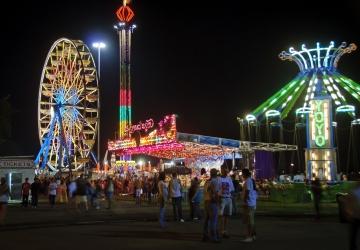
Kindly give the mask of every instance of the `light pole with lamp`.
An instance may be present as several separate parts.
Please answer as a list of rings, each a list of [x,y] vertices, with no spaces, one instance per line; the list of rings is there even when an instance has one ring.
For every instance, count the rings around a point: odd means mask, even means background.
[[[99,87],[98,94],[99,96],[98,101],[99,99],[98,108],[98,138],[97,149],[97,153],[98,163],[101,170],[101,166],[100,149],[100,109],[101,111],[100,104],[100,89]],[[101,49],[105,48],[106,46],[106,44],[102,42],[95,42],[94,44],[93,42],[93,47],[97,49],[98,51],[98,76],[100,82],[100,71],[101,73],[100,67]]]

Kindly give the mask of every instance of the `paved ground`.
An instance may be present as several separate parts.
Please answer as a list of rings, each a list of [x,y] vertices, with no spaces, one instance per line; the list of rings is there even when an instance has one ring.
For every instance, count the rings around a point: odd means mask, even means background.
[[[231,238],[217,244],[200,242],[202,222],[192,222],[188,221],[184,223],[170,222],[167,229],[160,229],[156,221],[157,215],[157,207],[147,206],[135,209],[133,203],[123,202],[115,204],[112,210],[103,209],[80,213],[62,206],[52,209],[43,203],[38,209],[22,208],[15,206],[9,206],[7,226],[0,228],[0,241],[1,249],[62,249],[78,249],[82,247],[89,249],[173,249],[200,248],[213,249],[217,248],[228,249],[258,249],[297,250],[310,249],[343,250],[347,249],[347,225],[339,223],[336,214],[328,214],[319,221],[314,221],[310,214],[271,214],[270,210],[263,212],[259,206],[259,213],[256,219],[258,235],[258,239],[251,244],[241,243],[244,228],[240,216],[233,217],[230,226]],[[168,211],[168,216],[172,213]]]

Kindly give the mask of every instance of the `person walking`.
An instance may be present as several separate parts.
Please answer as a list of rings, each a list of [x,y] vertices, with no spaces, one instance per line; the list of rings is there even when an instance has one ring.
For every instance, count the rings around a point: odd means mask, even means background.
[[[245,242],[251,242],[256,239],[255,223],[254,219],[256,207],[256,203],[257,195],[256,187],[254,179],[251,178],[251,174],[249,170],[250,169],[243,169],[242,172],[242,176],[245,178],[243,186],[243,221],[246,226],[246,238],[242,241]]]
[[[62,204],[66,204],[68,203],[67,188],[66,184],[64,179],[61,179],[60,181],[60,185],[58,187],[58,191],[57,198],[58,202]]]
[[[6,182],[6,179],[3,177],[1,177],[0,182],[0,227],[2,224],[3,226],[5,222],[4,222],[7,210],[8,201],[10,196],[10,190]]]
[[[80,204],[84,204],[85,210],[88,211],[87,194],[87,186],[86,181],[84,178],[83,174],[81,174],[79,178],[76,181],[76,198],[75,196],[76,202],[76,207],[79,211],[80,205]]]
[[[194,194],[191,199],[192,206],[193,210],[193,220],[201,220],[201,218],[200,203],[202,199],[202,191],[201,191],[199,186],[199,182],[197,178],[194,178]]]
[[[220,241],[218,232],[217,228],[218,218],[218,209],[219,197],[220,187],[219,183],[217,179],[217,171],[214,167],[210,171],[210,178],[205,182],[204,189],[204,199],[205,217],[203,229],[203,236],[202,241],[206,241],[210,240],[215,243],[219,243]]]
[[[31,204],[33,208],[37,208],[38,204],[38,196],[41,188],[39,179],[36,177],[35,177],[33,182],[30,187],[31,193]]]
[[[223,238],[229,238],[228,229],[229,218],[232,214],[232,192],[234,192],[234,189],[233,182],[229,176],[228,177],[229,170],[226,165],[227,164],[223,164],[221,167],[221,176],[219,179],[221,188],[220,191],[220,195],[219,214],[221,225],[221,233]]]
[[[316,177],[311,183],[311,190],[313,197],[314,206],[315,212],[315,219],[318,220],[320,219],[320,204],[322,192],[322,188],[321,186],[320,179]]]
[[[56,196],[57,194],[57,184],[54,178],[51,178],[50,183],[48,188],[49,190],[48,189],[49,199],[49,203],[52,209],[53,208],[54,208]]]
[[[75,177],[70,177],[69,183],[68,183],[67,187],[67,191],[69,203],[68,204],[68,208],[76,208],[77,206],[76,197],[77,187],[77,183]]]
[[[175,221],[185,222],[184,221],[182,213],[182,188],[180,180],[177,177],[177,173],[173,172],[172,174],[172,178],[169,183],[169,193],[172,200],[173,212],[173,216]]]
[[[165,206],[166,202],[168,199],[168,187],[166,182],[165,181],[165,174],[164,172],[160,172],[159,174],[158,181],[158,200],[160,209],[159,214],[159,221],[161,229],[166,227],[165,218]]]
[[[112,204],[112,200],[114,189],[114,184],[112,178],[109,176],[108,175],[105,189],[105,194],[107,202],[108,206],[107,204],[107,209],[111,209]]]
[[[100,203],[102,188],[101,190],[100,180],[96,180],[95,183],[94,201],[95,208],[98,210],[100,209]]]
[[[196,183],[197,178],[195,177],[192,181],[191,179],[191,184],[189,189],[188,192],[188,197],[190,213],[190,220],[194,220],[194,205],[193,200],[196,190],[195,191],[196,187],[195,181]]]
[[[234,189],[235,190],[231,193],[232,205],[232,214],[233,216],[237,214],[237,206],[236,201],[238,200],[239,194],[241,191],[241,186],[239,182],[239,180],[237,180],[234,174],[231,177],[233,183]]]
[[[142,184],[140,178],[135,175],[134,187],[135,189],[135,205],[139,207],[141,206],[141,200],[142,188]]]
[[[24,184],[23,182],[22,185],[22,207],[27,207],[29,203],[30,186],[31,186],[29,182],[28,183],[29,177],[28,179],[26,176]]]

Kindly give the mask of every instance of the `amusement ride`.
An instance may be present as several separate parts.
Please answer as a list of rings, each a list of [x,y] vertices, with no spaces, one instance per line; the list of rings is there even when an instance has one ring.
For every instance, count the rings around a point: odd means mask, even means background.
[[[38,130],[41,147],[34,164],[38,165],[38,171],[45,171],[49,170],[53,172],[62,171],[76,171],[84,167],[89,160],[90,155],[95,142],[98,124],[99,104],[98,84],[97,73],[94,61],[89,49],[86,44],[79,40],[72,40],[65,38],[61,38],[52,45],[47,55],[43,69],[39,88],[38,103]]]
[[[284,142],[283,130],[288,129],[287,123],[295,124],[294,137],[294,143],[299,142],[297,134],[302,132],[302,138],[307,138],[305,158],[307,171],[310,179],[312,174],[320,174],[314,170],[316,165],[325,179],[335,179],[337,156],[337,143],[334,137],[336,126],[336,114],[345,113],[351,120],[349,124],[352,132],[353,128],[360,124],[356,108],[360,101],[360,85],[354,81],[340,73],[337,68],[339,60],[342,56],[356,50],[356,45],[352,43],[348,45],[344,42],[337,46],[331,41],[328,47],[322,47],[317,42],[315,48],[308,48],[303,44],[299,51],[291,47],[288,51],[284,51],[279,54],[279,59],[292,61],[296,63],[300,71],[296,77],[249,114],[242,118],[239,117],[241,140],[266,140],[272,142]],[[300,154],[304,147],[298,146],[298,158],[301,158]],[[330,164],[332,170],[327,172]],[[350,135],[350,140],[355,139]],[[309,163],[316,160],[317,162]]]

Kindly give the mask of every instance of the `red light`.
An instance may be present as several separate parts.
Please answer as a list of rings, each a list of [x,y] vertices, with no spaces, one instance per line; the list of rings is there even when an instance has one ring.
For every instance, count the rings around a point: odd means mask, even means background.
[[[130,22],[134,16],[135,15],[131,8],[128,6],[121,6],[116,12],[116,14],[118,18],[121,22]]]

